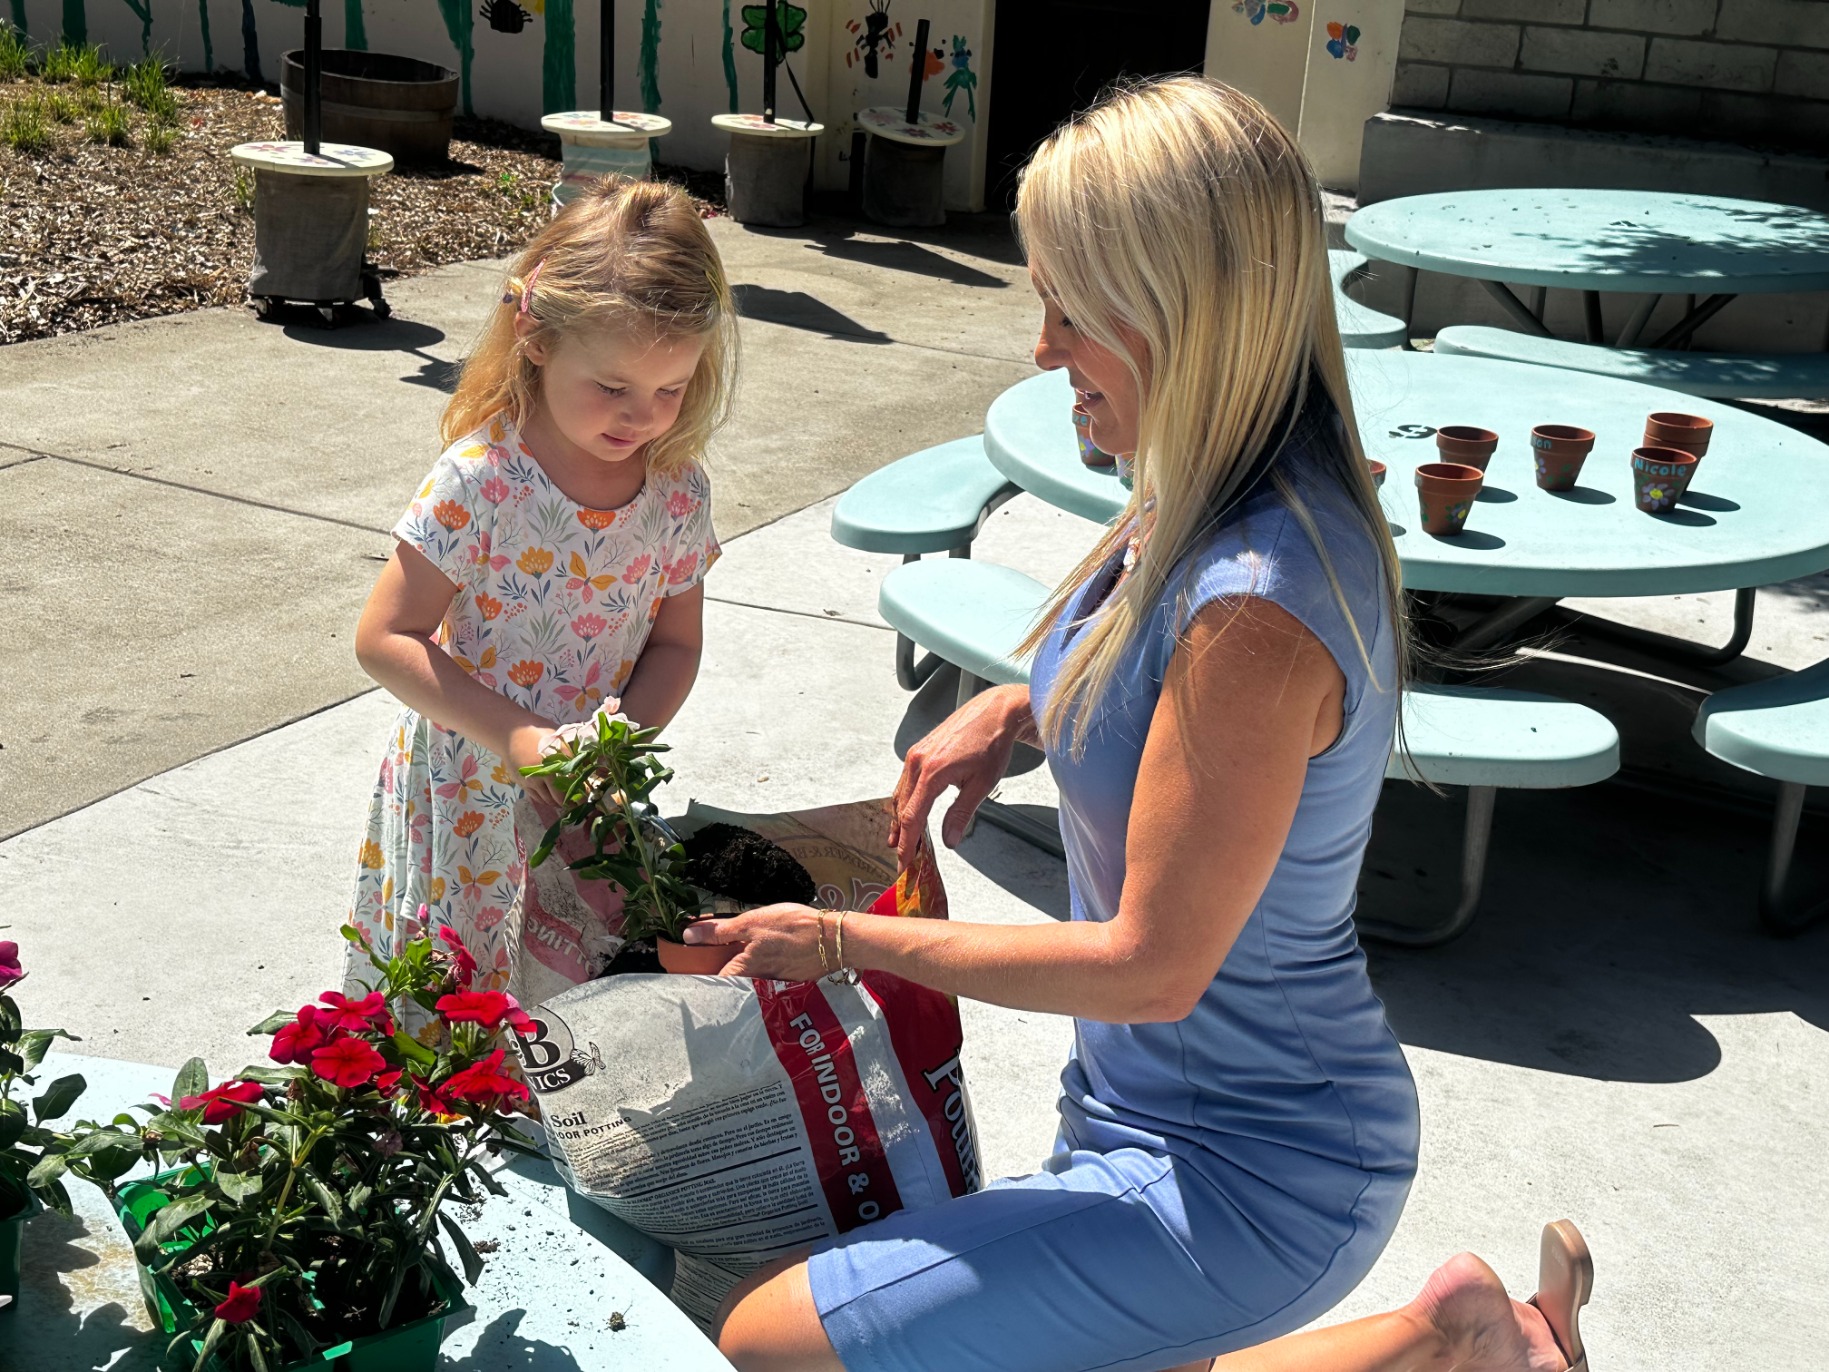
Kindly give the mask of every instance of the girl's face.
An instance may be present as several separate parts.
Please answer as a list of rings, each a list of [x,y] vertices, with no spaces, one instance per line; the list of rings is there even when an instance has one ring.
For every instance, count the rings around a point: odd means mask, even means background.
[[[1030,268],[1031,281],[1044,306],[1044,319],[1034,354],[1037,365],[1044,370],[1066,369],[1077,402],[1090,417],[1089,438],[1100,450],[1113,455],[1132,455],[1137,447],[1142,398],[1137,380],[1124,356],[1078,334],[1035,270]],[[1141,340],[1134,341],[1140,355]]]
[[[677,336],[656,338],[640,332],[595,330],[562,335],[555,343],[530,338],[526,353],[541,369],[540,399],[553,430],[577,450],[602,462],[621,463],[670,429],[677,420],[685,393],[708,341],[703,337]]]

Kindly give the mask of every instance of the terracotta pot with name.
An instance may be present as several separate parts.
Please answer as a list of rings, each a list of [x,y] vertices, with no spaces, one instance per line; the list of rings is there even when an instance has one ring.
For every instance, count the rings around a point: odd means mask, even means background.
[[[1436,429],[1436,440],[1441,462],[1474,467],[1484,472],[1499,441],[1498,435],[1492,431],[1473,426],[1452,425]]]
[[[1535,460],[1537,486],[1547,491],[1568,491],[1574,487],[1586,457],[1594,446],[1595,436],[1591,431],[1573,426],[1552,424],[1536,426],[1531,432],[1531,444]]]
[[[1417,466],[1415,475],[1423,529],[1430,534],[1446,536],[1458,535],[1463,531],[1473,501],[1483,487],[1484,473],[1480,468],[1458,463],[1430,463]]]
[[[1693,454],[1674,449],[1657,447],[1641,447],[1633,452],[1632,465],[1635,503],[1640,510],[1652,514],[1669,513],[1690,484],[1699,459]]]
[[[662,935],[657,935],[654,940],[657,954],[663,968],[670,974],[699,975],[720,975],[726,965],[742,948],[742,944],[686,944],[672,940]]]
[[[1648,416],[1643,442],[1644,447],[1674,449],[1692,454],[1699,460],[1707,453],[1712,435],[1713,421],[1700,416],[1671,412],[1654,412]]]
[[[1387,470],[1386,464],[1372,459],[1368,464],[1374,488],[1381,489],[1385,481]]]

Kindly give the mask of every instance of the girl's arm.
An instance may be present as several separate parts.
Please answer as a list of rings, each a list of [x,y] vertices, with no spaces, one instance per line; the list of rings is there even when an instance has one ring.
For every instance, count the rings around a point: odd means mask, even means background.
[[[646,642],[620,696],[620,712],[642,727],[663,728],[679,712],[696,679],[702,653],[704,591],[702,583],[663,599]]]
[[[433,636],[459,588],[418,550],[401,541],[379,577],[358,623],[355,642],[356,657],[366,672],[399,700],[445,728],[454,730],[502,758],[525,788],[551,803],[555,800],[545,778],[519,778],[517,769],[542,762],[542,749],[555,730],[553,724],[477,681],[433,642]]]
[[[930,988],[1002,1005],[1114,1022],[1168,1021],[1186,1017],[1208,987],[1266,886],[1287,840],[1310,757],[1331,745],[1341,728],[1345,679],[1324,646],[1287,612],[1262,599],[1245,598],[1212,604],[1200,613],[1174,657],[1147,738],[1125,837],[1127,873],[1117,915],[1111,921],[1009,926],[849,915],[845,923],[845,960],[851,966],[889,971]],[[697,926],[688,941],[747,943],[725,971],[729,974],[805,980],[819,975],[819,914],[804,907],[779,906]],[[823,918],[828,956],[835,948],[836,916]]]

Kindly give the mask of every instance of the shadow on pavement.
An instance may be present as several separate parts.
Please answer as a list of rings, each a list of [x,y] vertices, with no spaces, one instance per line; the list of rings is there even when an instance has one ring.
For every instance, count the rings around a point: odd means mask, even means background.
[[[364,352],[401,352],[420,360],[419,372],[399,378],[405,383],[454,393],[462,363],[433,357],[424,350],[444,341],[448,335],[433,326],[397,317],[382,320],[363,310],[351,310],[338,314],[344,322],[333,328],[316,321],[315,312],[299,306],[302,312],[297,319],[284,325],[283,332],[288,339],[318,347]]]
[[[891,242],[857,237],[851,229],[819,231],[808,247],[831,257],[881,268],[928,277],[957,285],[1001,289],[1010,284],[1001,278],[958,261],[921,244],[901,238]]]
[[[81,1242],[92,1233],[84,1219],[46,1212],[25,1227],[20,1308],[0,1317],[0,1366],[11,1372],[69,1372],[106,1367],[112,1372],[156,1372],[168,1338],[144,1327],[146,1317],[139,1305],[137,1289]],[[121,1299],[130,1290],[134,1304],[130,1310]]]
[[[538,1339],[518,1336],[518,1326],[526,1316],[526,1310],[510,1310],[502,1313],[480,1332],[473,1352],[461,1358],[443,1357],[439,1365],[442,1372],[582,1372],[581,1365],[569,1349]]]
[[[822,334],[834,340],[882,344],[894,342],[889,335],[866,327],[842,312],[806,293],[750,284],[738,284],[732,287],[741,317]]]

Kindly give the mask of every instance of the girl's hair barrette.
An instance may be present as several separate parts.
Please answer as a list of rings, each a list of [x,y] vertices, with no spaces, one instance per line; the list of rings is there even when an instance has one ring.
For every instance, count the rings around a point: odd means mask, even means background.
[[[518,298],[518,314],[524,316],[529,313],[535,284],[545,264],[546,259],[542,257],[532,270]],[[515,304],[517,298],[511,290],[502,296],[502,304]]]

